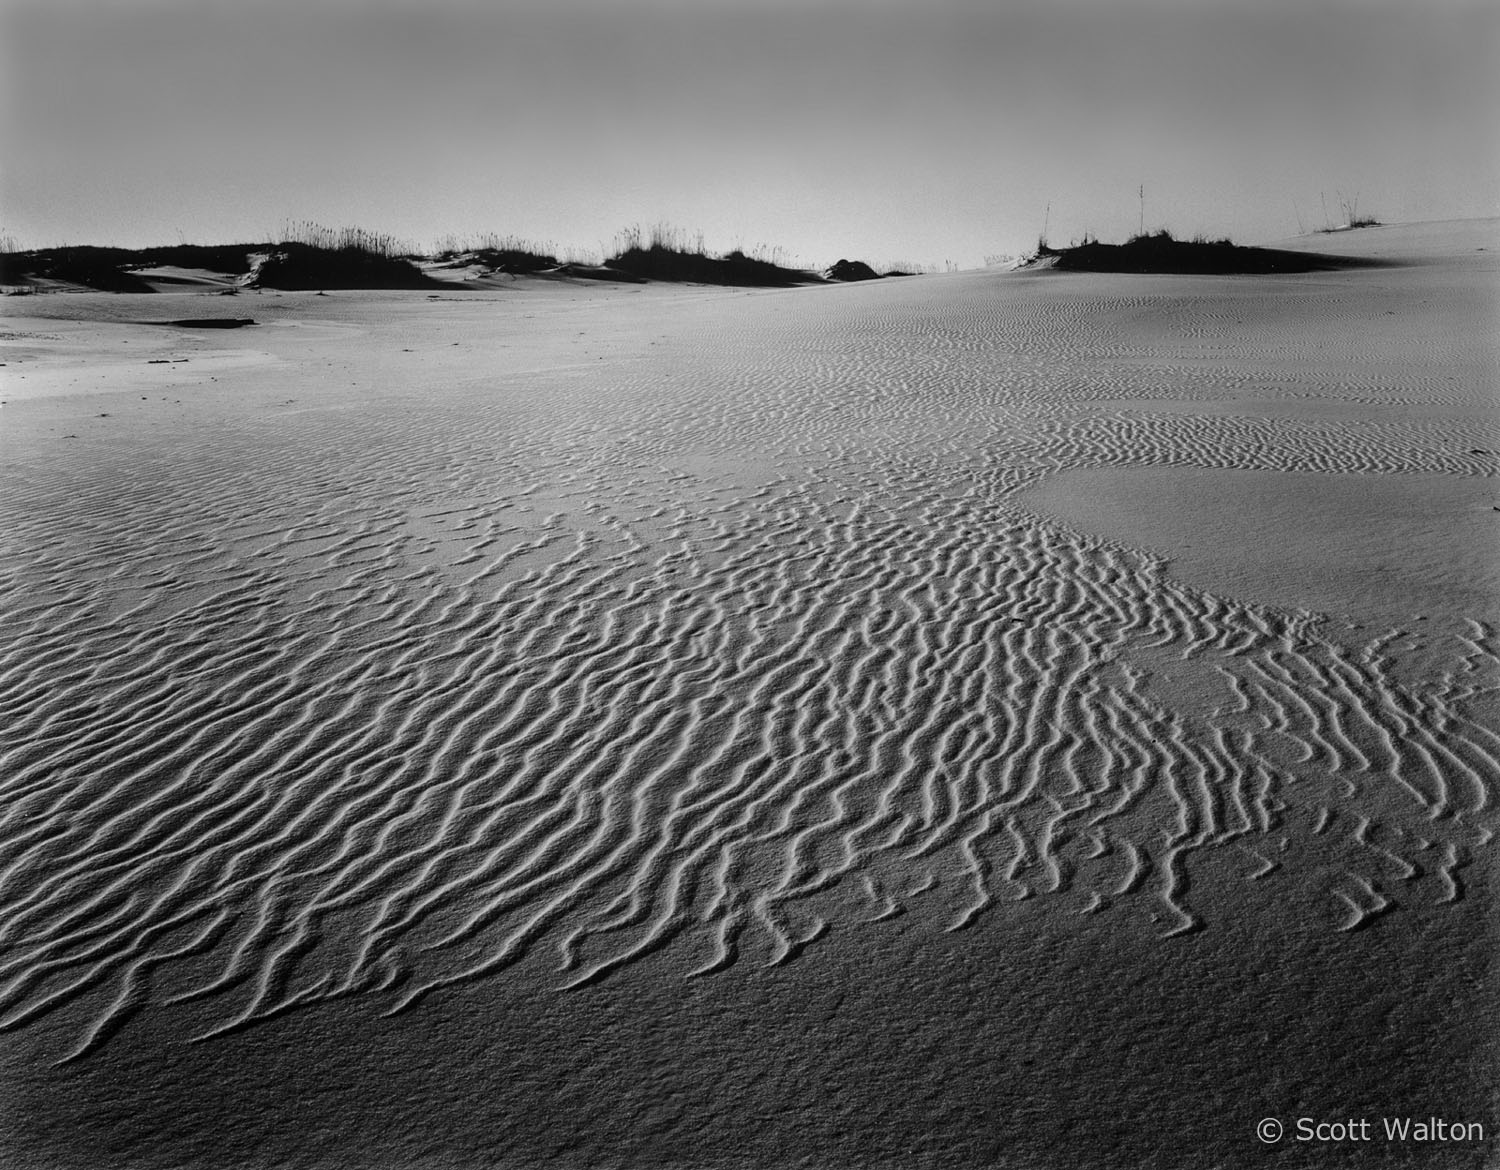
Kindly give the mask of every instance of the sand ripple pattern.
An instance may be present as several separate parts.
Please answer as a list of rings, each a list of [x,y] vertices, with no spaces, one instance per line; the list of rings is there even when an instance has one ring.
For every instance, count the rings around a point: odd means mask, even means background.
[[[1345,473],[1486,475],[1480,431],[1090,408],[1148,378],[1152,397],[1193,397],[1204,371],[1187,360],[1123,367],[1134,315],[1163,306],[1002,296],[982,284],[955,284],[947,302],[905,290],[828,290],[843,307],[799,315],[800,292],[713,303],[687,315],[664,358],[453,386],[403,410],[345,410],[238,426],[174,450],[106,453],[88,472],[38,461],[7,472],[0,687],[0,1027],[13,1030],[63,1008],[81,1023],[69,1060],[95,1051],[141,1010],[207,1004],[211,1038],[326,997],[362,995],[390,1014],[546,952],[562,987],[579,988],[670,947],[704,977],[735,962],[789,963],[837,932],[877,947],[890,919],[921,911],[953,930],[978,929],[1012,900],[1048,897],[1073,913],[1125,915],[1168,939],[1234,910],[1194,876],[1229,872],[1248,898],[1316,865],[1328,880],[1293,895],[1330,930],[1359,930],[1406,906],[1442,906],[1465,896],[1465,869],[1492,837],[1499,748],[1495,630],[1477,618],[1453,639],[1449,670],[1416,684],[1395,668],[1410,635],[1396,629],[1357,646],[1327,638],[1312,613],[1275,611],[1183,588],[1148,556],[1068,532],[1024,510],[1015,493],[1056,469],[1131,461]]]

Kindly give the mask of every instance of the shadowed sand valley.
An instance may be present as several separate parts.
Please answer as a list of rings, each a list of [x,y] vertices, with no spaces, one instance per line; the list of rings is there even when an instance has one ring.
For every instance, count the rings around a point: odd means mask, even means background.
[[[480,290],[242,293],[67,294],[6,301],[0,705],[0,1024],[6,1036],[0,1143],[18,1165],[780,1166],[1484,1166],[1494,1143],[1264,1148],[1252,1134],[1263,1116],[1440,1115],[1500,1127],[1495,1108],[1496,551],[1500,538],[1496,221],[1386,227],[1283,245],[1379,258],[1379,268],[1258,276],[987,272],[756,291],[526,279]],[[237,329],[193,327],[193,317],[253,319]]]

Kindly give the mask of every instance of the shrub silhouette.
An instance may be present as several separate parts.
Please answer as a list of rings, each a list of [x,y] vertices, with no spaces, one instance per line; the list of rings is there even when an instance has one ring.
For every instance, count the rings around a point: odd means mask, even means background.
[[[647,233],[637,224],[616,234],[614,254],[604,262],[606,267],[651,279],[735,286],[784,287],[817,280],[813,275],[804,271],[783,267],[769,260],[747,255],[738,248],[718,258],[705,254],[702,232],[692,236],[668,225],[658,224]]]
[[[1058,250],[1042,244],[1034,260],[1049,259],[1055,269],[1069,271],[1174,274],[1263,274],[1323,271],[1345,268],[1378,266],[1380,261],[1234,245],[1229,239],[1209,240],[1202,235],[1191,241],[1179,241],[1163,228],[1155,232],[1132,236],[1124,245],[1103,244],[1087,236],[1083,244]]]

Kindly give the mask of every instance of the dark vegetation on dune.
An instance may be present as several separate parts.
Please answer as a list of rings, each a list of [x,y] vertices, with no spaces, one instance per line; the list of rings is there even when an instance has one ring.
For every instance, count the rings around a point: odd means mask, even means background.
[[[422,289],[438,287],[438,283],[423,273],[408,260],[355,247],[328,249],[300,243],[288,243],[253,257],[246,285],[250,287],[289,290],[318,290],[330,288],[363,289]]]
[[[848,282],[879,279],[881,275],[863,261],[852,261],[842,258],[824,272],[824,278],[830,281]]]
[[[721,256],[710,255],[705,248],[701,232],[693,237],[669,225],[658,224],[647,231],[636,225],[617,233],[612,253],[604,263],[605,268],[648,279],[745,287],[783,287],[819,281],[814,273],[781,265],[780,250],[761,247],[748,254],[739,247]]]
[[[109,292],[151,293],[155,291],[138,270],[165,267],[204,270],[233,278],[247,287],[290,290],[338,288],[431,288],[435,283],[408,261],[356,247],[324,248],[298,242],[274,244],[180,245],[135,250],[92,246],[71,246],[8,254],[0,258],[0,284],[23,285],[35,280],[54,281]]]
[[[1358,212],[1359,193],[1355,193],[1351,196],[1347,196],[1340,190],[1336,194],[1342,213],[1342,219],[1336,224],[1330,224],[1316,230],[1320,234],[1332,234],[1369,227],[1382,226],[1380,220],[1368,214],[1362,215]],[[1325,220],[1329,217],[1325,195],[1323,200]]]
[[[737,286],[779,287],[822,282],[839,283],[879,279],[884,276],[907,275],[899,272],[880,273],[864,262],[841,259],[820,274],[782,264],[780,250],[762,246],[749,253],[737,248],[720,256],[706,254],[700,235],[693,244],[671,228],[653,228],[648,241],[638,229],[629,229],[616,239],[625,244],[604,264],[607,268],[649,279]]]
[[[1165,229],[1132,237],[1123,245],[1105,244],[1086,238],[1082,244],[1060,249],[1049,247],[1043,239],[1029,264],[1067,271],[1157,274],[1257,274],[1296,273],[1376,266],[1378,261],[1307,252],[1300,252],[1236,245],[1227,239],[1209,240],[1201,236],[1192,240],[1177,240]]]
[[[279,242],[214,245],[183,244],[139,249],[87,246],[68,246],[0,254],[0,282],[21,293],[57,283],[108,292],[151,293],[161,284],[195,283],[185,276],[149,270],[171,268],[216,274],[239,288],[284,290],[453,288],[455,280],[436,280],[413,261],[430,258],[429,269],[480,269],[489,274],[541,275],[636,283],[648,280],[748,287],[788,287],[801,284],[871,280],[905,272],[878,273],[865,262],[842,259],[821,274],[787,264],[782,249],[764,245],[712,255],[704,248],[702,233],[692,236],[668,225],[628,228],[618,234],[603,263],[558,259],[555,248],[512,236],[445,237],[431,258],[421,257],[389,236],[357,228],[330,229],[304,221],[287,227]]]
[[[736,250],[717,258],[699,253],[683,252],[660,246],[628,250],[607,260],[605,266],[649,279],[734,286],[779,287],[805,283],[813,279],[808,273],[784,268],[746,256]]]
[[[861,261],[853,261],[841,259],[822,273],[823,279],[832,282],[851,282],[913,275],[913,272],[895,269],[882,273],[876,271],[869,265]]]
[[[88,246],[69,246],[56,248],[10,253],[0,256],[0,285],[24,285],[36,279],[80,285],[102,291],[147,293],[155,291],[130,269],[179,263],[173,259],[156,260],[154,250],[142,252],[110,247]]]
[[[298,242],[209,246],[189,245],[135,250],[109,247],[73,246],[7,254],[0,258],[0,285],[23,286],[38,282],[58,282],[106,292],[149,293],[156,291],[138,271],[169,266],[220,273],[246,288],[297,290],[350,289],[428,289],[450,286],[427,275],[407,259],[355,247],[325,248]],[[782,267],[735,251],[720,258],[658,245],[624,250],[601,265],[561,263],[555,256],[513,249],[477,249],[471,252],[440,254],[440,261],[476,263],[494,272],[525,276],[543,273],[629,282],[656,280],[739,286],[780,287],[817,281],[812,273]]]
[[[155,291],[140,270],[171,267],[217,273],[247,287],[289,290],[339,288],[363,289],[430,288],[435,284],[404,256],[401,244],[393,237],[357,228],[330,229],[308,221],[287,225],[278,242],[213,245],[180,244],[138,249],[92,246],[64,246],[0,255],[0,284],[25,286],[39,280],[78,285],[101,291],[147,293]]]
[[[1361,216],[1339,225],[1317,229],[1319,234],[1332,234],[1369,227],[1383,226],[1381,221],[1371,216]]]

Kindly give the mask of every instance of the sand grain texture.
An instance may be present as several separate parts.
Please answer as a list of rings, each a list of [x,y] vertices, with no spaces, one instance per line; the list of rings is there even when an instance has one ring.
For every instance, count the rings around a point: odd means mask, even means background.
[[[0,817],[0,1027],[6,1028],[4,1144],[19,1165],[1484,1166],[1490,1146],[1262,1147],[1251,1131],[1259,1117],[1422,1115],[1486,1122],[1495,1134],[1494,789],[1500,766],[1496,694],[1496,224],[1380,229],[1377,253],[1401,267],[1280,277],[1143,277],[993,272],[765,292],[517,282],[485,293],[242,294],[233,308],[194,293],[30,297],[5,327]],[[143,324],[197,316],[254,318],[234,331]]]

